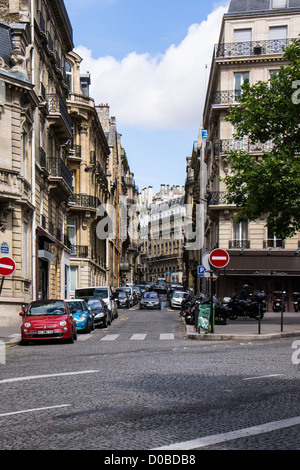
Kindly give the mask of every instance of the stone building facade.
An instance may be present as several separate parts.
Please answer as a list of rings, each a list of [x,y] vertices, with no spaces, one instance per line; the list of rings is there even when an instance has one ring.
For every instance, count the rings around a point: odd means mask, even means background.
[[[121,147],[119,134],[114,133],[115,143],[110,146],[109,133],[102,125],[101,114],[89,94],[90,74],[81,75],[80,70],[81,59],[73,50],[73,31],[63,0],[0,0],[0,134],[2,151],[0,157],[0,254],[12,256],[16,263],[16,272],[5,280],[0,299],[0,325],[20,323],[18,314],[23,305],[34,299],[65,298],[73,294],[76,287],[84,287],[88,285],[118,285],[120,278],[120,257],[126,255],[127,246],[120,244],[118,237],[110,239],[98,237],[97,228],[104,216],[101,209],[110,202],[118,208],[123,176],[131,175],[125,153]],[[114,230],[119,221],[112,219]]]
[[[263,145],[250,145],[247,140],[237,141],[233,138],[234,130],[231,124],[225,120],[231,105],[238,105],[242,82],[246,80],[253,84],[260,80],[266,81],[284,65],[283,48],[300,33],[300,0],[281,1],[265,0],[246,2],[232,0],[228,12],[224,16],[221,28],[219,42],[215,47],[208,86],[203,116],[203,127],[208,133],[207,139],[199,140],[196,151],[200,158],[188,161],[188,171],[194,172],[201,187],[207,204],[205,222],[205,241],[202,252],[208,252],[217,247],[227,249],[232,260],[227,268],[221,271],[217,284],[219,297],[240,290],[243,283],[248,283],[254,289],[262,289],[269,294],[269,300],[274,290],[286,290],[290,298],[293,291],[299,289],[300,276],[299,235],[287,240],[279,240],[275,234],[268,232],[264,218],[255,221],[235,224],[233,218],[237,208],[225,202],[226,186],[219,180],[231,171],[226,156],[228,151],[234,149],[247,151],[257,159],[263,158],[263,151],[270,149],[271,143]]]
[[[168,282],[183,282],[184,271],[183,266],[184,224],[185,220],[184,193],[184,189],[177,186],[161,185],[161,190],[157,193],[153,193],[152,187],[143,189],[140,196],[139,220],[140,226],[140,281],[150,281],[155,282],[159,278],[164,278]]]

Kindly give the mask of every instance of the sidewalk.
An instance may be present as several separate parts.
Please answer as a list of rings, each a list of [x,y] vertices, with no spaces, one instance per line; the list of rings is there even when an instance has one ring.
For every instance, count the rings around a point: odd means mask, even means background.
[[[287,337],[300,337],[300,312],[285,312],[283,316],[283,330],[281,333],[281,313],[267,312],[261,322],[261,327],[260,334],[258,334],[258,322],[252,319],[246,319],[228,320],[228,325],[215,325],[215,330],[214,334],[205,334],[203,329],[199,334],[194,326],[185,325],[188,338],[195,340],[220,341],[230,341],[228,340],[246,341],[276,339]],[[19,343],[21,338],[20,333],[20,326],[0,327],[0,341],[4,342],[8,347]]]
[[[276,339],[287,337],[300,337],[300,312],[284,312],[283,317],[283,327],[281,332],[281,313],[267,312],[261,322],[260,331],[260,335],[258,320],[240,318],[236,320],[228,320],[228,325],[215,325],[215,330],[213,334],[208,333],[206,334],[202,328],[199,334],[194,326],[186,325],[187,336],[191,339],[217,341],[227,341],[231,340],[246,341]]]

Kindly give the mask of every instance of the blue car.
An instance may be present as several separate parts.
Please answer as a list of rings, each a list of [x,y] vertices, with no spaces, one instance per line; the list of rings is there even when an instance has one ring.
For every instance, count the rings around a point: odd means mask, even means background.
[[[81,299],[67,299],[65,301],[69,310],[73,317],[76,323],[77,331],[86,333],[90,333],[91,330],[94,330],[94,320],[93,315],[91,311],[86,304],[85,300]]]

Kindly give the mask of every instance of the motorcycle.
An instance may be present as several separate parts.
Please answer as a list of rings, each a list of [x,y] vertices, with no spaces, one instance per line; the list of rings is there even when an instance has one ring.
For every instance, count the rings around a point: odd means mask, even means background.
[[[227,301],[226,303],[227,298],[224,298],[220,303],[216,297],[214,297],[215,315],[215,324],[223,325],[227,325],[227,320],[229,317],[230,312],[231,312]]]
[[[236,296],[232,297],[227,304],[229,309],[228,315],[229,319],[234,320],[239,317],[248,318],[246,317],[253,318],[256,320],[263,319],[264,315],[266,311],[266,293],[257,293],[246,300],[237,299],[239,298]]]
[[[272,308],[273,312],[279,312],[283,309],[284,312],[285,310],[285,291],[275,291],[274,294],[274,298]]]
[[[295,312],[298,312],[300,308],[300,293],[298,292],[293,292],[292,297],[293,295],[293,303]]]

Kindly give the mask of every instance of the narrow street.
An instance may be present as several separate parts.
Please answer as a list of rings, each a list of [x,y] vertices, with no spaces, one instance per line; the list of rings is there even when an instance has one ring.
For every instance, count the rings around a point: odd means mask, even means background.
[[[131,451],[139,450],[161,452],[169,446],[174,454],[180,443],[191,456],[196,449],[276,450],[296,449],[300,429],[299,416],[299,366],[292,363],[292,339],[251,343],[229,342],[203,343],[186,339],[184,327],[178,311],[173,311],[167,307],[160,311],[139,310],[137,306],[129,310],[119,310],[119,316],[108,329],[97,329],[89,334],[79,334],[75,344],[36,344],[25,347],[17,346],[7,350],[7,362],[1,366],[0,394],[1,448],[19,450],[74,450]]]

